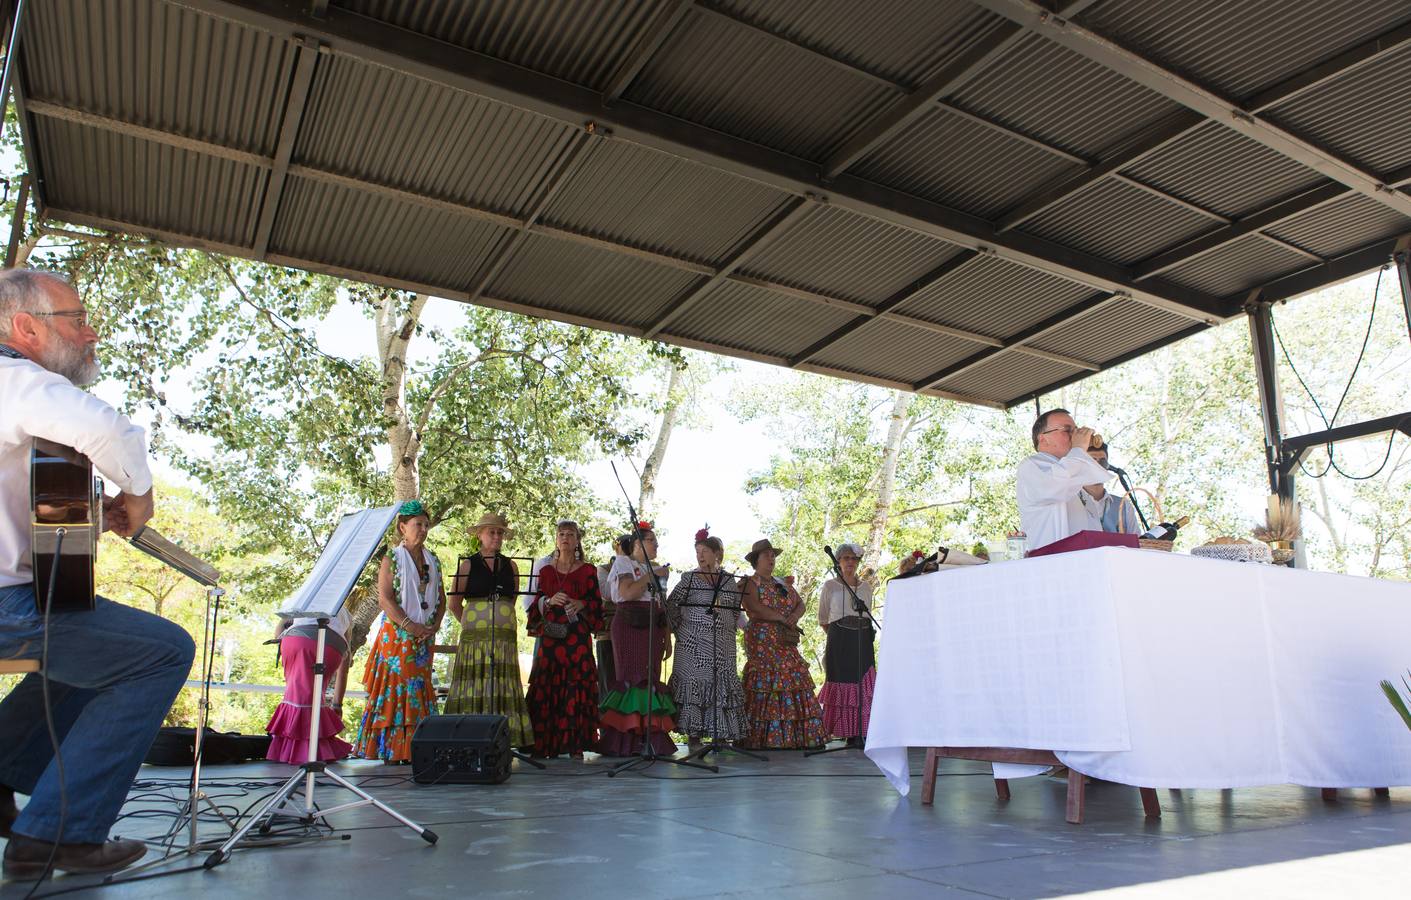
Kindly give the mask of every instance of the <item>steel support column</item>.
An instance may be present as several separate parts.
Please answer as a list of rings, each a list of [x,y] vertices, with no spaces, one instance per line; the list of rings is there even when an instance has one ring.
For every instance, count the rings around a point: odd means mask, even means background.
[[[12,222],[12,226],[7,249],[4,266],[8,269],[16,266],[19,245],[24,231],[29,195],[30,177],[26,174],[21,178]]]
[[[1408,338],[1411,338],[1411,250],[1402,249],[1396,252],[1394,256],[1405,314],[1408,331]]]
[[[1285,499],[1293,500],[1295,496],[1293,474],[1282,472],[1282,457],[1284,406],[1276,367],[1276,351],[1271,306],[1267,303],[1257,303],[1247,310],[1259,392],[1262,422],[1265,430],[1266,460],[1271,494],[1276,494]]]

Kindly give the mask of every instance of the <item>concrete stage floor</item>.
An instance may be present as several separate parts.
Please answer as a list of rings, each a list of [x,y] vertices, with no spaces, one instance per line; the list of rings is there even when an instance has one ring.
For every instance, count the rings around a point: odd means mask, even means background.
[[[352,838],[277,848],[243,849],[214,871],[191,871],[77,892],[78,896],[125,898],[326,898],[458,897],[671,898],[950,898],[1055,896],[1091,892],[1114,897],[1392,897],[1411,892],[1411,789],[1394,789],[1389,800],[1364,791],[1343,791],[1338,802],[1324,803],[1317,790],[1289,786],[1229,791],[1160,791],[1163,819],[1144,820],[1137,790],[1102,783],[1090,787],[1086,825],[1064,823],[1064,782],[1043,777],[1012,781],[1013,800],[998,802],[984,764],[944,760],[934,808],[920,805],[918,776],[911,797],[901,798],[858,751],[804,759],[799,753],[772,753],[767,763],[727,755],[718,776],[659,764],[642,773],[605,778],[608,760],[553,761],[543,773],[516,763],[512,779],[500,786],[418,786],[409,781],[410,770],[354,761],[337,767],[382,800],[440,834],[434,848],[375,809],[338,812],[331,819]],[[158,837],[172,825],[162,780],[183,778],[186,771],[145,767],[126,810],[140,813],[120,821],[114,833],[130,837]],[[210,792],[224,806],[241,811],[288,775],[283,766],[254,764],[205,768]],[[96,879],[64,876],[42,887],[39,895],[92,884]],[[205,854],[177,857],[145,871],[148,875],[203,862]],[[349,797],[342,790],[319,788],[315,797],[326,808]],[[5,884],[0,898],[21,897],[29,885]],[[220,827],[203,822],[202,838],[218,836]],[[914,751],[913,772],[920,771],[921,752]]]

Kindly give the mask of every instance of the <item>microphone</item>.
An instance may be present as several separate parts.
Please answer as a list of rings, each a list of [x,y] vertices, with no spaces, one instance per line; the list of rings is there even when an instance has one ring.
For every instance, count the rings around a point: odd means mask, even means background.
[[[1128,473],[1123,469],[1117,466],[1109,464],[1107,467],[1109,471],[1117,475],[1127,477]]]

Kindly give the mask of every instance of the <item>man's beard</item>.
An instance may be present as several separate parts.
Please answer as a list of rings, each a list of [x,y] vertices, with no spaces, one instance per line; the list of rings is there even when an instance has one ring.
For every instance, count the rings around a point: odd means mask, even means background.
[[[46,369],[66,377],[76,386],[84,386],[94,383],[100,375],[100,368],[93,345],[71,343],[59,337],[51,337],[39,355],[38,363]]]

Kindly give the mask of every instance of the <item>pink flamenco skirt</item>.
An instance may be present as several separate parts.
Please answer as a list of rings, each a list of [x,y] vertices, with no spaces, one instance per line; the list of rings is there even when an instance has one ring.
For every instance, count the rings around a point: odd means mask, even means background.
[[[308,741],[317,643],[315,639],[299,636],[285,636],[280,644],[285,674],[286,687],[283,697],[266,728],[272,739],[267,756],[270,760],[300,765],[308,761]],[[351,753],[353,746],[335,736],[345,729],[339,711],[323,705],[319,710],[319,739],[317,747],[317,760],[326,762],[343,759]],[[325,645],[325,685],[342,664],[342,655],[335,648]]]
[[[875,667],[869,667],[864,675],[860,690],[856,682],[825,682],[818,697],[823,709],[823,725],[825,733],[841,738],[866,738],[874,690],[876,673]]]

